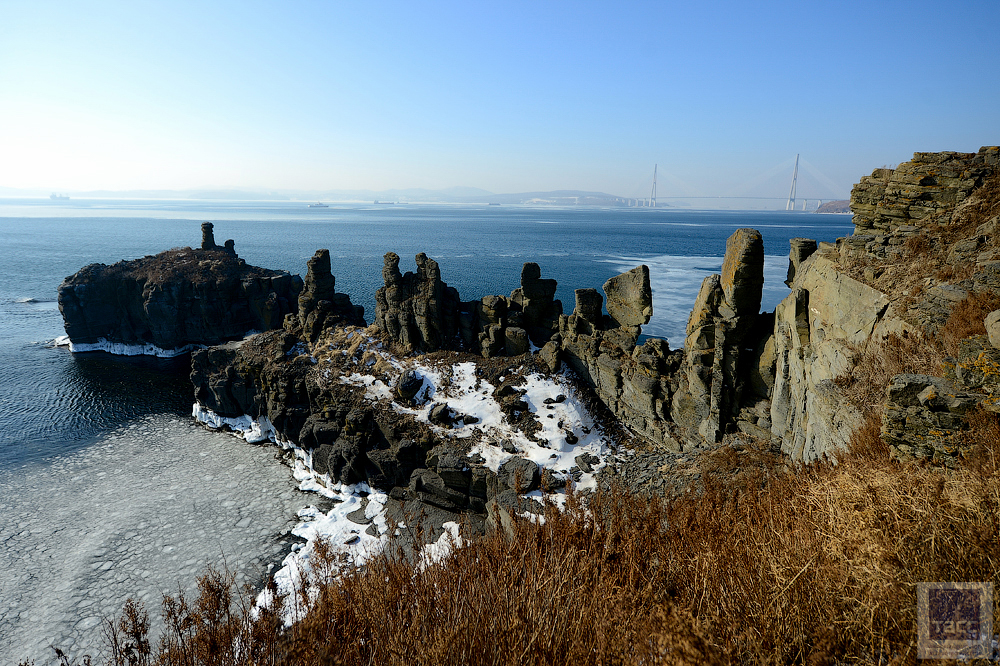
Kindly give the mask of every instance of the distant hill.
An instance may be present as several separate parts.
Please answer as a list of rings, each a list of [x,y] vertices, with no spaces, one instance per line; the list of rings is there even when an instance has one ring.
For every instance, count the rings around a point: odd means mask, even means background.
[[[375,190],[282,190],[273,191],[233,189],[163,190],[98,190],[65,192],[73,199],[145,199],[162,200],[185,199],[199,200],[280,201],[371,202],[375,201],[409,203],[499,204],[624,206],[629,204],[625,198],[602,192],[571,190],[541,191],[498,194],[479,188],[458,186],[437,190],[414,188]],[[49,191],[0,188],[0,196],[48,197]],[[667,207],[661,202],[659,207]]]
[[[608,206],[627,206],[627,199],[606,193],[590,191],[566,190],[556,190],[501,194],[494,194],[462,197],[460,203],[526,204],[539,205],[585,205]]]
[[[821,205],[815,212],[820,213],[850,213],[851,211],[849,206],[851,201],[847,200],[837,200],[827,202]]]

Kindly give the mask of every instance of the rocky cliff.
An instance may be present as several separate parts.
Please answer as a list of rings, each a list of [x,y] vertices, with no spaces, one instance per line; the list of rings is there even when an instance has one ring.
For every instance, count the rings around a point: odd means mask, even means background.
[[[64,280],[58,290],[58,304],[64,319],[66,332],[75,349],[140,349],[147,353],[174,352],[240,338],[252,331],[261,331],[280,327],[286,315],[296,311],[301,279],[286,272],[265,269],[248,265],[236,255],[233,241],[228,241],[224,247],[215,246],[211,223],[203,224],[203,243],[200,249],[182,248],[112,265],[92,264]]]
[[[850,201],[851,210],[854,214],[855,236],[868,231],[891,232],[902,226],[927,226],[931,223],[948,223],[942,216],[950,217],[974,190],[982,186],[986,179],[995,172],[1000,162],[1000,147],[982,147],[978,153],[941,152],[937,153],[915,153],[912,160],[901,164],[895,169],[883,168],[874,170],[871,176],[865,177],[853,188]]]
[[[399,501],[422,502],[442,510],[482,513],[504,488],[551,487],[596,468],[589,452],[550,467],[541,459],[516,482],[501,482],[494,450],[519,466],[530,446],[553,447],[552,460],[577,446],[584,432],[562,420],[553,425],[538,417],[558,402],[536,403],[524,373],[575,379],[627,436],[651,450],[691,451],[738,439],[754,439],[800,463],[837,455],[876,413],[881,421],[883,438],[900,457],[924,456],[952,465],[961,451],[955,440],[970,409],[1000,402],[1000,310],[987,319],[990,335],[962,335],[961,351],[935,366],[901,363],[899,375],[875,379],[867,364],[903,339],[938,351],[956,307],[974,297],[1000,297],[1000,247],[994,240],[1000,205],[996,148],[972,154],[919,154],[895,170],[878,170],[854,189],[856,234],[829,244],[794,238],[789,249],[788,295],[772,313],[760,313],[764,247],[758,231],[740,228],[729,238],[721,273],[706,278],[693,305],[682,350],[671,350],[664,339],[638,340],[653,311],[649,269],[644,265],[612,278],[601,289],[578,289],[570,315],[554,297],[556,286],[534,262],[523,265],[520,288],[508,295],[466,302],[442,280],[441,267],[423,254],[416,256],[417,272],[400,273],[398,255],[387,253],[373,327],[361,331],[359,310],[334,297],[328,256],[321,251],[311,262],[297,314],[286,318],[284,331],[195,353],[193,375],[198,403],[222,416],[268,418],[278,437],[311,451],[313,465],[345,483],[363,479],[397,494]],[[446,433],[481,431],[480,417],[464,410],[476,400],[495,401],[503,421],[526,435],[530,445],[493,440],[488,450],[467,442],[458,448]],[[480,398],[435,402],[434,395],[450,395],[434,376],[459,377],[466,361],[476,368],[467,388]],[[851,386],[883,381],[860,402]]]

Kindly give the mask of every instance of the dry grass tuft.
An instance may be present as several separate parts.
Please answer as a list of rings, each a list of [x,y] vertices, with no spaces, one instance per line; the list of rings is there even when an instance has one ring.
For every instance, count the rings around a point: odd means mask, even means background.
[[[959,357],[960,342],[974,335],[985,335],[986,331],[984,323],[985,317],[991,312],[1000,308],[1000,294],[990,293],[977,293],[973,292],[955,306],[947,320],[940,330],[938,335],[945,350],[951,357]]]
[[[939,375],[945,354],[941,346],[929,337],[904,331],[901,335],[890,334],[883,340],[871,338],[855,351],[855,364],[850,372],[835,379],[835,384],[842,389],[847,400],[867,418],[871,417],[880,422],[886,387],[892,378],[898,374],[909,373]]]

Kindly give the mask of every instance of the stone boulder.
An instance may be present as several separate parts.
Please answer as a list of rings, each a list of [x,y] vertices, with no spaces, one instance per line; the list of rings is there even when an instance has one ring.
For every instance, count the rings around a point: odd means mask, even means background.
[[[498,480],[500,488],[514,490],[520,493],[527,493],[537,489],[540,484],[540,473],[538,465],[532,461],[518,457],[513,457],[501,465],[498,469]]]
[[[652,316],[652,297],[649,273],[647,265],[641,265],[631,270],[613,277],[606,281],[603,287],[607,301],[607,307],[609,315],[622,326],[638,326],[647,324]]]
[[[995,348],[1000,348],[1000,309],[992,312],[985,318],[984,323],[990,344]]]

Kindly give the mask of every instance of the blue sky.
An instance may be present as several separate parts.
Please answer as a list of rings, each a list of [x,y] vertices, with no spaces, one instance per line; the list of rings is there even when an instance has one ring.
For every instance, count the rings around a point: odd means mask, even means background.
[[[804,158],[799,197],[846,197],[851,185],[873,168],[909,159],[914,151],[969,150],[1000,143],[1000,1],[965,2],[453,2],[61,2],[0,0],[0,187],[64,190],[159,188],[339,189],[473,186],[496,192],[561,189],[599,190],[625,196],[645,196],[654,163],[659,165],[660,194],[786,196],[794,155]]]

